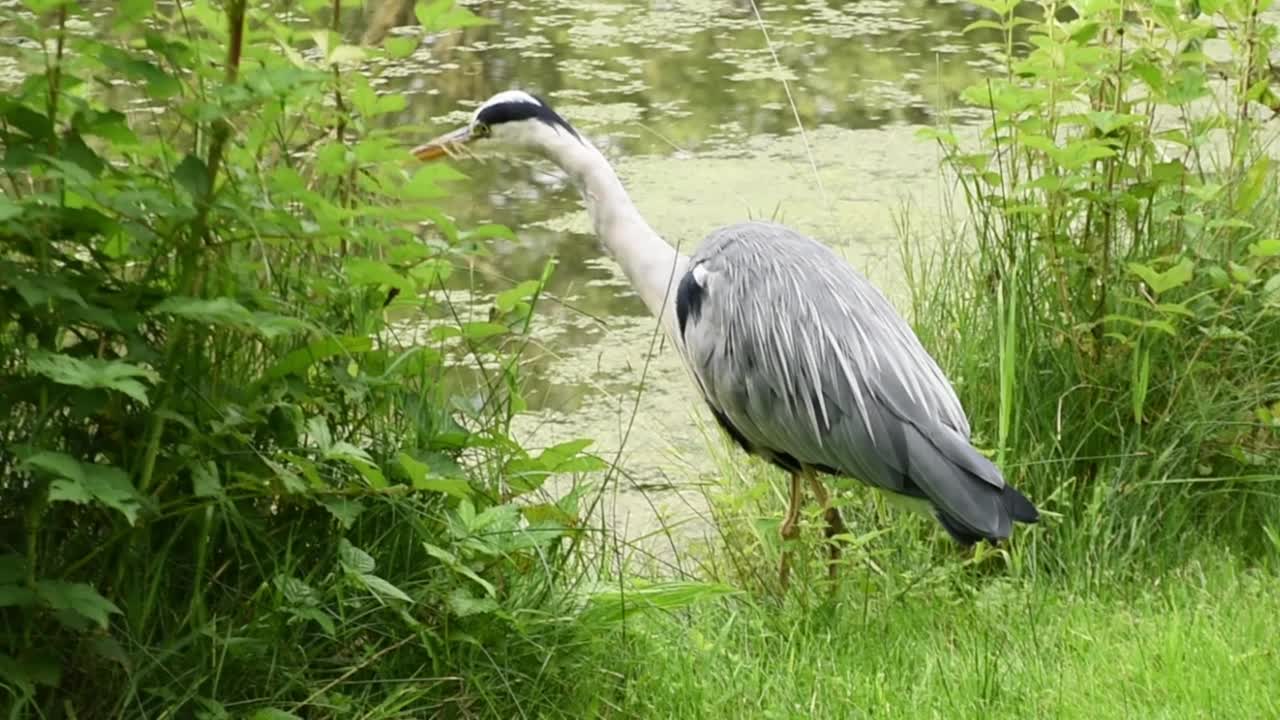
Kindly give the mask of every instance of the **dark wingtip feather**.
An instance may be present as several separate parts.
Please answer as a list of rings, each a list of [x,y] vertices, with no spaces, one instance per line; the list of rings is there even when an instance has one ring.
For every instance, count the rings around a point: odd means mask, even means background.
[[[1002,499],[1007,510],[1014,521],[1029,524],[1037,523],[1039,519],[1039,512],[1032,502],[1014,487],[1006,485],[1002,494]]]

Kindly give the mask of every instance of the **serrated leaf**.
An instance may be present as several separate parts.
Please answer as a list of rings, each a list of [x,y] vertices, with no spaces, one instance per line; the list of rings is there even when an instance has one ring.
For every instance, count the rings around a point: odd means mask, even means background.
[[[445,163],[441,162],[424,165],[416,171],[410,181],[401,187],[401,194],[407,198],[423,200],[428,199],[437,199],[448,195],[448,191],[441,187],[439,183],[462,180],[467,177]]]
[[[1132,273],[1140,277],[1157,295],[1184,285],[1193,278],[1194,262],[1188,258],[1184,258],[1177,264],[1162,272],[1155,270],[1148,266],[1137,263],[1129,263],[1128,268]]]
[[[311,607],[295,608],[291,611],[295,617],[312,620],[316,622],[324,630],[326,634],[332,637],[336,635],[336,627],[331,617],[320,608]]]
[[[112,466],[81,462],[66,454],[49,451],[42,451],[26,459],[24,465],[29,468],[37,468],[58,477],[50,485],[48,498],[52,502],[62,501],[82,504],[96,502],[121,512],[132,526],[135,522],[144,500],[134,487],[125,472]]]
[[[94,622],[102,629],[107,629],[110,614],[121,614],[120,609],[113,603],[98,593],[92,586],[82,583],[73,583],[57,580],[39,580],[37,584],[37,593],[42,601],[52,609],[68,611]]]
[[[427,553],[441,562],[454,572],[470,579],[480,585],[491,597],[496,595],[496,588],[489,582],[481,577],[463,563],[452,553],[430,543],[422,542]]]
[[[193,494],[197,497],[223,497],[223,490],[216,464],[211,461],[205,461],[196,465],[192,470],[192,476]]]
[[[91,389],[98,388],[112,390],[123,393],[143,404],[148,405],[147,389],[138,379],[144,379],[154,383],[160,381],[160,376],[154,370],[117,360],[104,360],[96,358],[76,358],[67,355],[36,351],[27,358],[28,369],[57,383]]]
[[[273,579],[273,583],[283,596],[287,604],[302,607],[313,607],[318,605],[319,601],[317,592],[303,581],[299,579],[283,575],[278,575]]]
[[[412,603],[412,599],[404,592],[389,582],[382,578],[375,575],[367,574],[363,574],[359,577],[366,587],[373,592],[383,598],[390,598],[407,602]]]
[[[344,530],[350,529],[365,508],[358,500],[345,498],[331,498],[321,501],[325,508],[337,519]]]
[[[210,179],[208,169],[204,162],[194,155],[188,153],[173,171],[173,178],[181,186],[194,198],[198,200],[205,198],[210,190]]]
[[[343,538],[339,544],[339,560],[345,569],[356,574],[371,574],[376,568],[375,560],[367,553]]]
[[[500,608],[499,604],[492,598],[477,598],[468,593],[464,587],[457,587],[448,596],[448,603],[451,611],[458,617],[467,617],[473,615],[494,612]]]
[[[417,490],[444,493],[460,499],[469,499],[471,492],[470,486],[466,478],[454,477],[442,477],[435,475],[429,465],[401,451],[396,458],[409,479],[412,486]]]

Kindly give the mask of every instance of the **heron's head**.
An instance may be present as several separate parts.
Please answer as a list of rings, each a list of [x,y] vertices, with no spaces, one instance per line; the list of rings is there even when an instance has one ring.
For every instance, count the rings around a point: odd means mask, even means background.
[[[478,150],[485,148],[527,151],[531,150],[548,155],[565,142],[582,143],[578,133],[565,119],[555,112],[545,100],[521,90],[509,90],[498,93],[487,100],[475,111],[467,124],[413,149],[413,154],[420,160],[429,161],[467,149]]]

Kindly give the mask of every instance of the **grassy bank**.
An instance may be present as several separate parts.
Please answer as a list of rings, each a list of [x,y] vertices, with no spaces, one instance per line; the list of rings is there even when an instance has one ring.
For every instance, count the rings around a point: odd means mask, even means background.
[[[1274,575],[1243,571],[1231,557],[1217,554],[1146,583],[1125,583],[1100,593],[1033,578],[988,579],[895,598],[873,590],[846,589],[814,603],[730,602],[686,620],[654,619],[636,624],[640,660],[630,670],[625,696],[629,716],[661,718],[971,718],[1267,718],[1279,712],[1273,618],[1280,609]]]

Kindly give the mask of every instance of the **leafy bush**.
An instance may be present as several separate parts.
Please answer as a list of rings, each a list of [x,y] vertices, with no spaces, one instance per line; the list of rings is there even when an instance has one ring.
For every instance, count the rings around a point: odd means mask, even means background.
[[[148,0],[118,3],[108,42],[69,33],[75,3],[31,0],[16,22],[35,48],[21,57],[29,76],[0,102],[5,194],[0,199],[0,687],[14,717],[35,709],[46,717],[188,716],[215,718],[259,709],[263,717],[348,717],[357,705],[368,713],[510,713],[514,704],[548,701],[572,688],[583,627],[568,621],[578,606],[562,581],[579,575],[576,493],[554,503],[519,502],[551,473],[598,469],[583,440],[530,455],[508,436],[508,421],[522,408],[516,362],[543,283],[530,281],[498,296],[487,322],[462,322],[439,294],[454,267],[503,227],[462,231],[432,205],[458,175],[445,165],[406,168],[404,144],[380,124],[406,106],[403,96],[376,93],[365,73],[343,71],[371,54],[406,55],[417,43],[400,36],[381,49],[346,46],[337,33],[288,27],[236,0],[217,11],[208,2],[182,3],[166,16]],[[418,15],[437,26],[480,21],[449,2],[434,2]],[[419,317],[427,341],[401,340],[387,317]],[[471,362],[478,386],[449,370]]]
[[[1077,558],[1121,568],[1158,550],[1217,536],[1255,550],[1268,547],[1263,529],[1275,524],[1280,437],[1280,195],[1263,120],[1276,112],[1268,61],[1278,28],[1259,19],[1266,2],[1230,0],[1194,4],[977,0],[993,14],[969,27],[992,36],[1006,72],[966,91],[972,111],[986,123],[977,149],[954,128],[932,130],[960,184],[971,229],[946,260],[949,269],[916,283],[916,316],[927,344],[939,350],[959,384],[982,441],[994,445],[1008,476],[1054,515],[1031,536],[1052,543],[1054,551],[1037,556],[1051,565]]]

